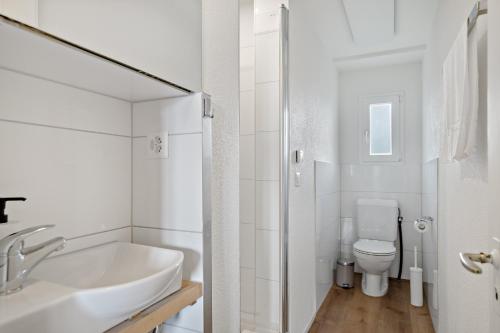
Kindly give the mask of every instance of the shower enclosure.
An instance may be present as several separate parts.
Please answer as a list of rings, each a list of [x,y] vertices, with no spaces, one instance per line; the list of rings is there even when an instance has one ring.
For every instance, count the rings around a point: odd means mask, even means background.
[[[287,248],[289,133],[288,92],[287,23],[288,10],[280,2],[259,0],[251,1],[245,0],[240,3],[241,21],[240,118],[240,214],[241,323],[242,330],[265,332],[287,332],[287,326]]]
[[[337,131],[336,88],[336,72],[321,41],[323,32],[319,33],[319,25],[311,24],[311,10],[317,10],[319,4],[299,1],[251,0],[240,0],[240,214],[241,327],[244,332],[302,332],[307,330],[314,315],[332,283],[321,278],[321,271],[332,272],[338,246],[339,202],[338,152],[336,136]]]

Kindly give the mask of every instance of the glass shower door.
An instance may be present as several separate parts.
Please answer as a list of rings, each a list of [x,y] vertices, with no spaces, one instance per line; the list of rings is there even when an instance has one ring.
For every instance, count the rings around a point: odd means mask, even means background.
[[[240,0],[240,7],[240,192],[240,242],[241,332],[286,332],[287,315],[286,308],[287,297],[286,280],[286,243],[288,182],[287,170],[288,142],[289,116],[282,110],[288,110],[287,77],[287,48],[286,29],[282,28],[287,21],[287,11],[280,2],[265,0]]]

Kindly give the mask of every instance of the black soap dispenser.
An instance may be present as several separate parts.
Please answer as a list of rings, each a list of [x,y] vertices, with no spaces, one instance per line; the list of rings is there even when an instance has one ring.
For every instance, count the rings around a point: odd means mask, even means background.
[[[26,201],[26,198],[22,197],[10,197],[6,198],[0,198],[0,223],[7,223],[8,221],[8,215],[5,214],[6,203],[9,201]]]

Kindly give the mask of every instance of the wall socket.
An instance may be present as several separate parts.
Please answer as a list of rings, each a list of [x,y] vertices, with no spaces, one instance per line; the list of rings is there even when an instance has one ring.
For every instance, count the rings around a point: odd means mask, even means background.
[[[160,159],[169,157],[168,138],[168,132],[162,132],[158,133],[154,133],[147,136],[147,145],[148,157],[151,159]]]

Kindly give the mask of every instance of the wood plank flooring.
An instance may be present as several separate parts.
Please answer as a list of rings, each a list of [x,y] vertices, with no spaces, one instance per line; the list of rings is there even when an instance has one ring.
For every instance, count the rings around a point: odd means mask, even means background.
[[[376,298],[364,295],[361,290],[361,274],[355,274],[355,287],[351,289],[343,289],[334,285],[320,308],[309,333],[410,333],[434,333],[431,319],[426,303],[422,308],[413,307],[410,303],[410,285],[408,280],[391,280],[388,293],[384,297]]]

